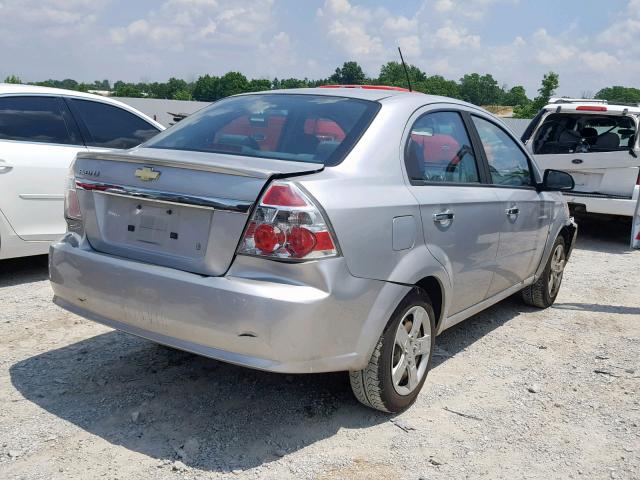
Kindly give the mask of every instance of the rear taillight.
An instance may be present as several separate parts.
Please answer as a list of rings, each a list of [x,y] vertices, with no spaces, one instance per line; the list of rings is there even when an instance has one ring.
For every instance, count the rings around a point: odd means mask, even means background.
[[[636,183],[636,185],[640,186],[640,172],[639,172]]]
[[[75,186],[74,161],[69,168],[66,179],[64,202],[64,214],[66,218],[77,220],[81,220],[82,218],[80,207]]]
[[[334,235],[322,213],[312,199],[293,183],[282,181],[276,181],[271,184],[263,195],[248,224],[238,250],[239,254],[254,255],[284,260],[288,259],[303,260],[333,257],[339,255]]]

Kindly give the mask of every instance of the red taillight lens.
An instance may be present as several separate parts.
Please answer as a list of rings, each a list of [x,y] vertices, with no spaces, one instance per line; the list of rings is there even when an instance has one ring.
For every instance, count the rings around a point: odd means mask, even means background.
[[[278,259],[315,259],[336,256],[338,253],[334,237],[322,213],[312,199],[293,183],[278,181],[270,185],[253,214],[244,235],[237,253],[262,256]]]
[[[265,253],[272,253],[284,243],[285,239],[285,235],[279,227],[269,224],[260,224],[255,228],[253,236],[256,248]]]
[[[67,178],[67,183],[65,188],[64,205],[64,214],[66,218],[77,220],[81,220],[82,218],[81,212],[76,190],[74,168],[74,161],[69,168]]]
[[[306,228],[294,226],[291,229],[288,240],[288,248],[294,258],[302,258],[312,252],[317,243],[315,234]]]
[[[274,185],[269,188],[262,199],[262,204],[272,206],[302,207],[306,205],[305,199],[302,197],[288,185]]]

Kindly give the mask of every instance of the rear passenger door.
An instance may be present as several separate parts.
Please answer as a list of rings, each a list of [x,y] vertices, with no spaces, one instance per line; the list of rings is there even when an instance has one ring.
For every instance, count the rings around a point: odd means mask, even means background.
[[[523,146],[517,141],[502,127],[489,118],[471,115],[480,142],[490,188],[499,199],[501,216],[500,241],[496,262],[495,274],[489,292],[490,296],[512,287],[533,275],[543,250],[552,216],[553,203],[544,200],[544,196],[537,191],[534,171]]]
[[[139,145],[159,133],[159,129],[142,118],[120,107],[97,101],[67,97],[66,100],[78,123],[87,146],[108,149],[128,149]]]
[[[499,233],[504,223],[502,204],[495,189],[486,187],[486,170],[482,167],[480,158],[474,149],[470,133],[473,128],[468,114],[464,114],[457,105],[446,108],[426,107],[414,114],[409,123],[409,131],[405,146],[405,161],[410,184],[409,188],[419,202],[425,241],[430,252],[448,270],[453,287],[448,314],[453,315],[484,300],[487,296],[495,268],[499,242]]]
[[[0,96],[0,210],[18,236],[27,241],[54,241],[64,234],[66,227],[63,215],[63,192],[67,170],[77,153],[86,150],[74,120],[61,97],[40,95]]]

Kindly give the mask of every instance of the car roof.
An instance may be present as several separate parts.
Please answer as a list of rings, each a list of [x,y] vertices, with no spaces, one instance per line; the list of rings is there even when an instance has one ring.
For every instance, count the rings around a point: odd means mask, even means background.
[[[104,103],[120,107],[143,118],[148,121],[164,131],[165,127],[142,112],[124,103],[108,97],[72,90],[63,89],[33,85],[16,84],[0,83],[0,96],[5,95],[42,95],[63,96],[87,99]]]
[[[328,87],[302,88],[270,90],[246,93],[240,95],[273,94],[294,94],[315,95],[351,98],[382,102],[386,100],[401,101],[405,101],[412,104],[423,105],[434,103],[447,103],[470,107],[480,110],[483,110],[479,107],[457,99],[434,95],[425,94],[420,92],[404,90],[391,90],[384,87],[374,88],[367,86],[368,88],[332,86]]]

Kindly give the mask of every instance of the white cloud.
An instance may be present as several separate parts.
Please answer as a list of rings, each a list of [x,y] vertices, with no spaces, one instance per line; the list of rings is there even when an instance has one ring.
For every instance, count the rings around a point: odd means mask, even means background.
[[[475,35],[469,34],[465,28],[457,26],[452,22],[448,22],[436,31],[434,37],[434,46],[448,49],[455,48],[476,48],[480,46],[481,38],[479,35]]]
[[[416,17],[409,17],[402,15],[395,15],[386,8],[362,6],[348,0],[326,0],[322,8],[318,9],[316,16],[323,31],[333,47],[343,54],[345,60],[355,60],[362,64],[372,75],[377,74],[381,65],[390,60],[397,60],[397,47],[400,46],[408,57],[416,57],[422,54],[422,42],[419,35],[419,24]]]
[[[228,44],[249,46],[260,41],[261,37],[271,26],[273,0],[256,0],[249,2],[242,2],[230,0],[167,0],[157,10],[153,10],[144,17],[134,21],[125,27],[111,28],[111,37],[115,44],[125,45],[129,41],[141,42],[151,48],[164,49],[167,41],[172,41],[172,48],[179,50],[188,44],[202,45],[207,42],[220,42]]]

